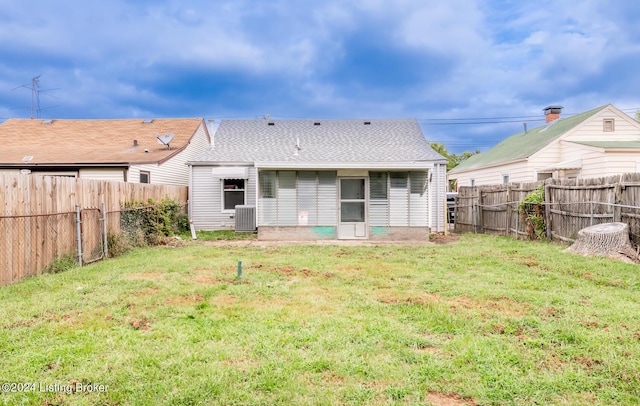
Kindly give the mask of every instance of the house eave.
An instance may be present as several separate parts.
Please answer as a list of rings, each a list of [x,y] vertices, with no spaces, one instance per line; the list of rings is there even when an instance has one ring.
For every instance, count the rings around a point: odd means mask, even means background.
[[[119,168],[127,168],[132,164],[125,162],[107,163],[49,163],[45,162],[37,163],[4,163],[0,164],[0,168],[21,168],[54,167],[75,167],[79,168],[88,167]]]
[[[413,162],[256,162],[255,165],[257,169],[395,169],[400,170],[423,169],[432,169],[438,161],[415,161]]]
[[[474,171],[492,168],[523,162],[528,161],[528,157],[524,158],[514,160],[502,162],[494,164],[486,165],[472,168],[464,169],[456,171],[455,168],[448,172],[449,175],[456,175]]]

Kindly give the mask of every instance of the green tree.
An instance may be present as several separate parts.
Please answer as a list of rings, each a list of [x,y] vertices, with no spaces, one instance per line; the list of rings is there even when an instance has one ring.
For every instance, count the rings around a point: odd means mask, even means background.
[[[448,160],[447,167],[447,171],[451,170],[463,161],[476,154],[481,152],[476,148],[475,152],[467,151],[462,152],[461,154],[449,153],[444,144],[439,143],[435,142],[430,143],[431,148],[444,157]]]

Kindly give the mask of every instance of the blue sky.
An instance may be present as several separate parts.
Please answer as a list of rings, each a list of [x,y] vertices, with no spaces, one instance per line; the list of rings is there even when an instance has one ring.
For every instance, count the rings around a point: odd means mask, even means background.
[[[31,116],[31,79],[39,75],[40,100],[36,118],[67,118],[203,117],[209,119],[270,117],[275,118],[417,118],[428,140],[444,143],[450,151],[485,150],[511,134],[521,131],[525,120],[531,129],[543,123],[543,107],[555,104],[564,105],[564,117],[610,103],[632,115],[640,106],[640,2],[633,0],[598,0],[537,2],[501,0],[361,0],[231,0],[155,1],[113,0],[106,2],[66,0],[0,0],[0,119]]]

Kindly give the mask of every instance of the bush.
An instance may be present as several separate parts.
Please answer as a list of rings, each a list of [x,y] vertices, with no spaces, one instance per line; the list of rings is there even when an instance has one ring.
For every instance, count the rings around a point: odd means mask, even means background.
[[[518,210],[521,217],[527,224],[527,231],[530,238],[533,239],[546,240],[546,219],[544,207],[545,200],[544,191],[544,186],[540,185],[535,190],[531,192],[519,203]]]
[[[188,217],[183,213],[183,206],[179,203],[168,198],[158,202],[150,198],[147,202],[131,201],[124,202],[121,206],[122,211],[120,218],[120,223],[122,231],[122,237],[127,239],[127,249],[131,247],[135,247],[164,244],[167,238],[189,227]],[[117,253],[119,247],[124,246],[115,235],[111,237]]]
[[[45,272],[50,273],[57,273],[66,271],[76,266],[77,262],[76,263],[76,258],[72,255],[66,255],[56,259],[46,268]]]
[[[133,247],[130,243],[128,238],[122,233],[117,234],[111,233],[107,233],[107,241],[108,251],[109,257],[116,257],[122,255],[126,252]]]

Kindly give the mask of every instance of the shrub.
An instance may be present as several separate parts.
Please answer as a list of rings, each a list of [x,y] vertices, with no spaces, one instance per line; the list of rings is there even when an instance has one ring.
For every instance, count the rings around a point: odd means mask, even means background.
[[[56,259],[46,268],[45,272],[50,273],[57,273],[66,271],[76,266],[76,258],[72,255],[66,255]]]
[[[181,204],[173,200],[167,198],[159,202],[149,198],[148,202],[130,201],[124,202],[121,206],[122,210],[120,218],[121,227],[123,236],[128,240],[128,245],[132,247],[163,244],[167,237],[171,236],[180,231],[184,228],[188,229],[189,224],[187,216],[182,213],[183,207]],[[117,237],[113,237],[115,243]]]
[[[544,193],[544,186],[541,185],[531,192],[519,203],[518,210],[521,217],[527,224],[527,231],[530,238],[535,239],[546,240],[546,219],[544,207],[545,198]]]

